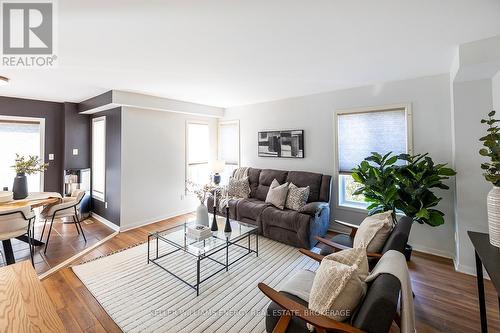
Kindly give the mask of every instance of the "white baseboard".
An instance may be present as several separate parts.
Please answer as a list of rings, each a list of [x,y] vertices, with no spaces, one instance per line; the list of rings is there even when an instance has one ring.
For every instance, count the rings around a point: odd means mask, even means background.
[[[91,216],[100,222],[104,224],[110,228],[115,231],[120,231],[120,226],[118,226],[112,222],[108,220],[93,212],[91,212]]]
[[[413,250],[420,252],[445,258],[454,260],[454,258],[453,254],[449,253],[449,252],[423,246],[416,244],[418,245],[412,244],[408,244],[412,246]]]
[[[453,254],[446,251],[444,251],[437,249],[419,245],[417,244],[410,244],[413,248],[413,250],[424,253],[455,260]],[[345,231],[338,228],[331,228],[331,226],[328,230],[333,232],[340,233],[345,233]]]
[[[473,276],[476,276],[476,268],[472,266],[460,264],[455,259],[454,262],[455,270],[458,272]],[[484,279],[486,279],[490,280],[490,278],[488,274],[484,268],[483,269],[483,275]]]
[[[121,232],[130,230],[161,221],[172,218],[189,213],[193,212],[192,208],[180,211],[176,212],[166,215],[149,219],[141,221],[135,222],[126,226],[121,226],[120,229]]]

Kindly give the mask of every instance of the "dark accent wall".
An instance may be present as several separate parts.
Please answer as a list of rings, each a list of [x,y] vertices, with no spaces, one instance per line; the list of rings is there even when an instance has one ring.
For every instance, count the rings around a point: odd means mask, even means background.
[[[79,112],[83,112],[91,109],[106,105],[112,103],[112,92],[111,90],[102,94],[83,101],[78,104],[78,106]]]
[[[64,166],[64,170],[71,169],[76,169],[91,168],[91,152],[90,148],[91,132],[91,119],[90,115],[82,114],[78,114],[78,104],[74,103],[64,103]],[[78,149],[78,155],[73,155],[73,149]]]
[[[119,226],[120,224],[121,185],[121,130],[122,112],[121,107],[112,109],[90,115],[92,119],[106,115],[106,188],[105,199],[107,203],[107,209],[105,203],[96,199],[92,199],[93,205],[93,211],[100,216],[110,221]]]
[[[16,98],[4,97],[0,96],[0,115],[11,116],[45,118],[45,139],[44,160],[50,164],[44,175],[44,190],[47,191],[61,192],[63,188],[64,142],[64,104],[62,103]],[[49,161],[49,154],[54,154],[56,159]],[[4,145],[9,143],[0,143]],[[13,186],[10,183],[9,187]]]

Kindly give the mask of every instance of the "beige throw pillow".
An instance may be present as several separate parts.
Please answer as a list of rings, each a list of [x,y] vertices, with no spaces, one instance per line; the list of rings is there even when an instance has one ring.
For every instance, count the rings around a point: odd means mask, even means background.
[[[281,185],[279,183],[276,179],[274,179],[270,186],[265,202],[270,203],[276,207],[283,210],[285,205],[286,197],[287,199],[288,187],[288,183],[285,183]]]
[[[374,253],[379,253],[382,249],[386,241],[390,235],[394,226],[392,215],[392,211],[389,211],[369,216],[360,224],[353,241],[353,247],[365,247],[367,252]]]
[[[245,177],[241,179],[236,179],[232,176],[229,180],[228,187],[228,196],[230,197],[241,198],[248,198],[249,195],[251,191],[250,189],[248,177]]]
[[[366,283],[364,282],[368,274],[368,263],[365,248],[353,248],[334,253],[327,256],[323,259],[316,273],[311,290],[309,298],[309,309],[338,321],[343,321],[347,319],[351,316],[366,292]]]
[[[310,188],[309,186],[301,188],[298,187],[292,183],[290,183],[287,197],[285,206],[286,208],[298,211],[306,204],[309,196]]]

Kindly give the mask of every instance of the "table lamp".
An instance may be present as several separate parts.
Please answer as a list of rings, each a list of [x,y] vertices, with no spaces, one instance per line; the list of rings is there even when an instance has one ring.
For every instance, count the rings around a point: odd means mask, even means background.
[[[225,166],[225,161],[223,160],[216,160],[211,163],[211,170],[213,173],[213,180],[214,184],[219,185],[221,180],[220,172],[221,174],[224,170]]]

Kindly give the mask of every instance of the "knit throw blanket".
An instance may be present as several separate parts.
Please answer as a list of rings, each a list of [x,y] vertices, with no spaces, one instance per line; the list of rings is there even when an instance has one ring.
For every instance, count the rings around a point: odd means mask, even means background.
[[[366,282],[369,282],[373,280],[379,275],[385,273],[390,274],[399,279],[401,286],[401,333],[416,333],[415,323],[415,319],[411,281],[405,258],[403,254],[394,250],[388,250],[382,257],[374,268],[370,275],[367,277]]]

